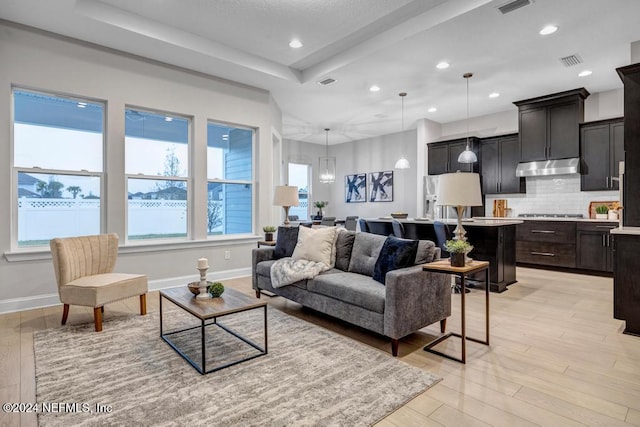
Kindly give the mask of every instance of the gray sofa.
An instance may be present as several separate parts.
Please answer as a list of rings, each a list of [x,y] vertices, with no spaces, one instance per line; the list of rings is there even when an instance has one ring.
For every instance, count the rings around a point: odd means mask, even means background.
[[[431,241],[420,241],[413,266],[386,272],[385,285],[372,278],[378,257],[387,237],[368,233],[341,231],[336,240],[336,266],[312,279],[299,281],[294,284],[278,288],[272,287],[270,271],[279,250],[280,241],[273,247],[253,249],[252,258],[252,284],[258,298],[262,289],[292,300],[313,309],[391,338],[393,356],[397,356],[399,339],[435,322],[440,322],[441,332],[445,331],[446,319],[451,313],[451,298],[450,275],[424,272],[419,264],[439,259],[440,251]]]

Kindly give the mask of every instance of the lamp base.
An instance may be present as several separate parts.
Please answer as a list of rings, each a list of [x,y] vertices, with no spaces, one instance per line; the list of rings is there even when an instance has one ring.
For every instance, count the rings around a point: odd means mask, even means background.
[[[289,226],[290,225],[289,216],[289,206],[283,206],[284,211],[285,215],[284,224],[285,226]]]
[[[463,206],[458,206],[456,207],[457,215],[457,226],[454,231],[454,240],[458,240],[465,241],[468,239],[465,237],[466,233],[466,232],[462,225],[462,219],[464,212],[465,207]]]

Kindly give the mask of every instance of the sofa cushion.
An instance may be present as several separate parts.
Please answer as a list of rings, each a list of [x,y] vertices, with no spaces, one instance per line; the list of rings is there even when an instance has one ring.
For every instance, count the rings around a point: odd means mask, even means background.
[[[419,240],[415,259],[414,264],[422,264],[430,262],[434,260],[436,250],[435,243],[429,240]]]
[[[298,238],[299,227],[288,227],[280,226],[278,228],[275,248],[274,249],[273,259],[279,259],[285,257],[291,257],[296,246]]]
[[[303,259],[323,263],[332,267],[335,262],[335,255],[334,248],[336,233],[336,227],[317,228],[317,229],[303,227],[299,229],[297,243],[291,257],[294,259]]]
[[[374,268],[380,251],[387,237],[385,236],[369,233],[356,233],[354,241],[348,272],[363,274],[370,277],[373,276]]]
[[[356,232],[340,228],[337,233],[336,244],[336,254],[335,267],[340,270],[344,271],[348,271],[350,261]]]
[[[371,278],[360,274],[345,272],[339,272],[330,274],[323,273],[317,276],[312,280],[308,280],[307,285],[307,289],[311,292],[326,296],[372,311],[379,313],[383,313],[385,304],[385,287]]]
[[[389,235],[386,239],[382,247],[375,265],[372,278],[380,283],[385,284],[387,272],[402,268],[405,268],[414,265],[418,244],[418,240],[412,240],[399,238]]]

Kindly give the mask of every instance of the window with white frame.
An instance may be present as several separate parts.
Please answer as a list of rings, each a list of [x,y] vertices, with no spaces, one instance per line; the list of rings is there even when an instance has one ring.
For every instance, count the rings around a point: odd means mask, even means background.
[[[64,237],[101,233],[101,205],[104,137],[104,102],[19,88],[13,88],[13,167],[14,193],[17,201],[13,227],[17,247],[48,246],[49,240],[55,237]]]
[[[289,213],[290,216],[294,215],[298,217],[299,220],[309,220],[310,205],[309,202],[311,198],[311,166],[307,164],[288,162],[288,184],[292,186],[298,186],[298,191],[299,205],[290,208]]]
[[[125,171],[127,178],[127,236],[129,240],[184,238],[188,237],[188,210],[189,150],[191,119],[183,116],[158,112],[147,111],[128,107],[125,111]]]
[[[253,144],[255,131],[251,129],[209,122],[207,126],[207,176],[208,180],[207,197],[208,212],[207,219],[207,229],[208,235],[225,235],[251,233],[253,228]]]

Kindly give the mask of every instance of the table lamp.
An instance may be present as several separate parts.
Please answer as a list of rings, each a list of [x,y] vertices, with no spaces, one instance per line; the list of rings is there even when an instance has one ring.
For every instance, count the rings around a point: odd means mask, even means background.
[[[283,206],[285,214],[284,225],[288,226],[290,225],[289,218],[289,208],[292,206],[299,206],[298,191],[298,186],[291,186],[285,185],[283,186],[275,186],[274,200],[273,204],[276,206]]]
[[[456,207],[457,213],[457,226],[454,232],[454,239],[466,241],[466,232],[462,226],[462,218],[464,210],[467,206],[482,206],[482,197],[480,187],[479,173],[472,173],[456,172],[458,173],[440,174],[436,191],[436,205]]]

